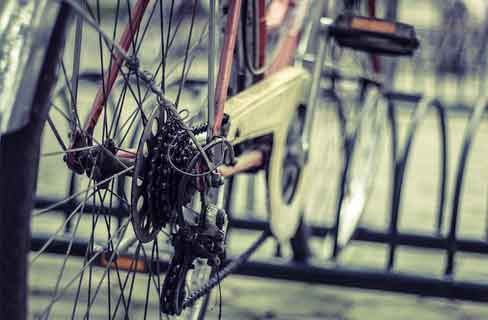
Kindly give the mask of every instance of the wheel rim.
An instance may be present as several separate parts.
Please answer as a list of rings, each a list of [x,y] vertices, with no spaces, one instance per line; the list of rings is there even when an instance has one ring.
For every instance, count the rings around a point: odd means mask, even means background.
[[[379,157],[381,140],[384,129],[385,109],[377,96],[376,99],[370,103],[366,102],[358,117],[358,126],[356,130],[356,139],[350,160],[345,188],[345,193],[344,198],[341,204],[340,213],[341,216],[338,233],[338,245],[345,246],[353,235],[357,227],[364,212],[370,193],[373,184]]]
[[[303,158],[302,143],[303,128],[305,119],[305,106],[301,106],[297,108],[296,113],[293,119],[290,123],[286,139],[286,149],[283,161],[282,195],[286,204],[290,204],[292,202],[300,180],[303,167],[304,160]]]

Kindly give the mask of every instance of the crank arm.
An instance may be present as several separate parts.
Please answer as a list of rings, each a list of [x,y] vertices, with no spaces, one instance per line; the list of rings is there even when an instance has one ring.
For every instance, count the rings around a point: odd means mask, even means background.
[[[228,177],[254,169],[262,167],[265,161],[265,156],[263,151],[259,150],[254,150],[243,153],[244,154],[236,158],[236,163],[233,165],[223,165],[218,168],[219,174],[224,177]]]

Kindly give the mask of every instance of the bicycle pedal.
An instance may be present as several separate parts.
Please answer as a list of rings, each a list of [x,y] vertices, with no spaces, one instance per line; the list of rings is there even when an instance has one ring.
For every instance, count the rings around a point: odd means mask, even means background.
[[[330,36],[337,41],[340,46],[350,48],[354,50],[377,54],[399,56],[408,56],[413,54],[419,46],[419,41],[416,36],[415,28],[410,25],[389,20],[346,14],[344,15],[339,15],[337,19],[328,28]]]

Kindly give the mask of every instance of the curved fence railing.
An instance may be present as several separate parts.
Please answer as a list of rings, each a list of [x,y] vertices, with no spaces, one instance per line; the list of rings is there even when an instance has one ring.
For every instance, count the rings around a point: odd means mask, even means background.
[[[488,302],[488,279],[461,280],[456,277],[456,263],[460,253],[473,253],[481,256],[488,261],[488,242],[483,238],[470,238],[459,235],[462,196],[470,154],[473,152],[474,138],[486,116],[488,96],[481,96],[476,103],[449,104],[441,95],[431,95],[443,90],[426,88],[414,91],[425,91],[427,94],[410,94],[404,87],[401,91],[393,90],[383,93],[390,141],[389,158],[392,173],[387,177],[391,186],[388,192],[389,203],[386,209],[388,213],[384,228],[374,228],[364,225],[358,225],[351,243],[360,242],[382,244],[386,249],[386,258],[384,268],[371,267],[359,268],[344,263],[326,264],[322,260],[300,261],[274,258],[245,262],[235,271],[239,274],[370,289],[375,289],[413,294]],[[406,232],[399,228],[402,207],[405,207],[405,186],[408,179],[407,172],[416,172],[411,163],[414,143],[419,139],[419,127],[433,109],[438,132],[439,160],[437,172],[431,176],[437,183],[436,206],[433,211],[434,224],[429,232]],[[322,93],[327,100],[331,112],[337,119],[341,138],[340,145],[341,150],[336,205],[328,214],[334,218],[326,224],[311,224],[306,232],[309,236],[318,239],[332,239],[333,247],[331,258],[337,262],[343,252],[338,243],[341,214],[340,205],[345,193],[347,176],[350,169],[350,163],[357,135],[348,133],[348,117],[345,111],[343,98],[338,93],[337,83],[347,77],[338,72],[324,72],[323,77],[327,84]],[[225,194],[248,194],[248,203],[238,208],[230,195],[225,204],[228,213],[232,213],[230,221],[231,234],[239,229],[259,231],[267,230],[268,226],[263,213],[256,212],[255,202],[259,201],[256,191],[259,187],[258,179],[253,179],[243,187],[232,180],[227,185]],[[434,275],[399,271],[396,264],[398,252],[403,246],[420,250],[433,250],[445,257],[442,274]],[[448,185],[450,144],[448,126],[451,115],[461,109],[468,120],[455,169],[453,186],[450,198]],[[422,52],[424,56],[415,58],[410,62],[401,62],[396,74],[404,77],[405,67],[401,65],[409,64],[414,75],[438,52],[439,48],[432,46]],[[60,204],[55,211],[64,213],[65,219],[79,204],[73,196],[77,191],[77,177],[70,173],[66,194],[71,200]],[[406,101],[412,106],[412,114],[408,121],[405,138],[401,144],[398,114]],[[47,251],[56,254],[65,254],[69,243],[61,239],[55,239],[48,244]],[[81,239],[71,243],[70,255],[84,257],[88,243]],[[32,251],[38,250],[47,244],[48,236],[34,232],[31,244]],[[121,223],[129,212],[120,204],[106,213],[114,217]],[[60,200],[52,197],[38,197],[35,202],[36,208],[46,208]],[[483,65],[477,69],[479,76],[475,83],[465,84],[483,89],[486,72],[482,72]],[[480,39],[478,59],[486,50],[488,38],[473,33],[472,38]],[[441,33],[432,31],[422,34],[428,43],[438,43]],[[453,75],[449,72],[432,72],[436,84]],[[85,213],[98,212],[96,204],[86,204]],[[358,87],[372,85],[367,79],[357,78]],[[85,81],[96,81],[101,77],[87,73]],[[117,179],[120,192],[125,187],[123,179]],[[453,77],[463,80],[466,73],[459,73]],[[452,91],[463,91],[463,86],[454,86]],[[65,232],[70,232],[71,225],[67,222]],[[137,134],[133,134],[132,144],[136,144]],[[466,62],[477,63],[475,58]]]

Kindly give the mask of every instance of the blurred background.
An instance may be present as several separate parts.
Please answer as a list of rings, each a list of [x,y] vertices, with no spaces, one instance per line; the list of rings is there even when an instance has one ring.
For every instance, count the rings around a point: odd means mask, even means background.
[[[398,20],[415,25],[422,47],[412,58],[386,59],[384,63],[391,68],[391,90],[400,94],[420,94],[438,98],[447,110],[448,154],[447,199],[446,220],[449,216],[456,167],[460,154],[464,132],[478,97],[486,94],[488,30],[488,2],[481,0],[396,0],[398,4]],[[347,320],[382,319],[409,320],[413,318],[422,320],[447,319],[488,319],[488,305],[381,292],[238,276],[232,276],[223,282],[221,290],[223,319],[342,319]],[[434,110],[428,112],[418,128],[408,164],[400,211],[399,226],[400,231],[434,233],[439,192],[441,149],[437,115]],[[460,212],[458,235],[488,241],[488,235],[488,133],[488,123],[485,116],[476,133],[467,167]],[[328,208],[309,218],[315,225],[331,225],[334,217],[343,150],[340,142],[339,123],[331,110],[329,97],[324,93],[318,117],[324,120],[323,130],[316,133],[324,139],[325,159],[318,184],[324,195],[322,206]],[[392,169],[390,130],[384,130],[374,185],[360,226],[382,230],[387,228],[390,220]],[[387,259],[387,245],[352,241],[334,262],[330,260],[330,237],[313,239],[312,244],[315,254],[313,262],[319,264],[383,269]],[[266,217],[264,186],[264,174],[253,178],[244,175],[236,180],[236,195],[233,200],[233,213],[237,218],[262,219]],[[433,276],[442,276],[445,260],[445,253],[432,250],[402,248],[398,250],[395,271],[418,273]],[[54,256],[39,260],[31,271],[31,314],[33,318],[49,299],[53,282],[50,278]],[[50,160],[41,162],[41,174],[38,188],[42,195],[52,196],[65,193],[69,179],[68,173],[58,171],[59,165]],[[488,282],[488,258],[473,254],[457,254],[456,279]],[[400,148],[403,144],[416,103],[403,101],[398,103],[397,114]],[[256,237],[257,232],[233,230],[230,237],[229,250],[236,255]],[[281,247],[281,257],[275,256],[276,246],[270,242],[256,254],[256,258],[289,260],[291,256],[290,247]],[[43,232],[56,229],[64,217],[60,216],[38,218],[33,224],[33,232]],[[348,53],[336,53],[344,55],[340,65],[345,74],[361,74],[361,69],[348,62]],[[188,101],[202,99],[202,85],[196,85],[184,95]],[[215,293],[212,297],[210,319],[218,318],[220,298]],[[80,98],[88,104],[92,97],[83,93],[93,91],[94,83],[85,83],[80,92]],[[352,100],[350,87],[339,88],[345,100]],[[379,5],[379,17],[386,14],[388,0],[383,0]],[[48,151],[54,140],[46,131],[44,150]],[[62,300],[60,310],[53,318],[64,319],[70,316],[62,313]],[[142,312],[143,306],[136,303],[133,312]],[[194,79],[201,81],[203,76],[194,73]],[[441,231],[447,233],[447,222]],[[330,2],[330,13],[335,10]],[[202,12],[208,9],[204,2]],[[95,319],[98,311],[96,306],[94,312]]]

